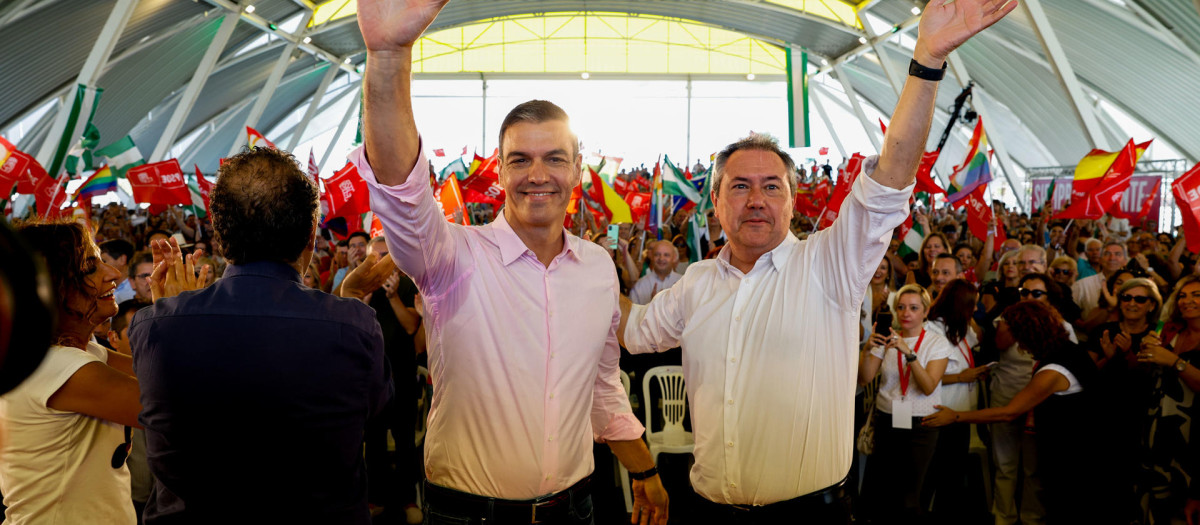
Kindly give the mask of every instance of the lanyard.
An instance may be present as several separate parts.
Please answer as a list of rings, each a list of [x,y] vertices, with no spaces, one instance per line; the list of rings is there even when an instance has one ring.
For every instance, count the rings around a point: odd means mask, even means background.
[[[906,396],[907,389],[909,384],[909,374],[911,367],[906,370],[902,353],[897,351],[898,368],[900,377],[900,385],[902,398]],[[923,328],[921,333],[913,350],[914,355],[917,354],[925,336],[925,331]]]
[[[975,368],[973,356],[973,352],[971,352],[970,347],[966,344],[965,338],[959,342],[959,350],[961,354],[968,363],[968,368]]]

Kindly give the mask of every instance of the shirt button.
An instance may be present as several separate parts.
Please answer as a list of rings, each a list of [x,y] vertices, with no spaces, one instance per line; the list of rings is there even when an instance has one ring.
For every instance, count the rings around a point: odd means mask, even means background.
[[[741,322],[741,316],[739,315],[735,317],[735,321]]]
[[[728,447],[732,448],[734,445],[735,444],[731,441],[729,442],[727,442],[727,447]]]
[[[548,439],[548,441],[552,442],[554,438],[555,437],[551,436]]]
[[[549,397],[551,399],[552,399],[556,396],[554,394],[550,394]]]
[[[737,358],[736,357],[733,357],[729,359],[731,363],[735,363],[737,362]]]
[[[727,404],[731,406],[734,404],[734,401],[731,399],[727,401]]]
[[[547,474],[545,477],[545,480],[549,480],[550,478],[549,474],[548,476]]]
[[[728,485],[732,488],[736,488],[737,487],[736,483],[731,483]]]

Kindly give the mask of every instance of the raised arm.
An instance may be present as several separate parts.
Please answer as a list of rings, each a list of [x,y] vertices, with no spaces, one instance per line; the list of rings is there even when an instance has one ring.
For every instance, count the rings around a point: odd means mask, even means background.
[[[379,183],[389,186],[403,184],[413,169],[418,157],[420,145],[411,103],[412,46],[436,17],[448,0],[358,0],[358,21],[367,51],[366,71],[364,77],[364,141],[368,158]]]
[[[883,185],[898,189],[906,187],[915,180],[916,171],[929,133],[936,98],[937,82],[908,76],[886,134],[877,169],[870,176]],[[941,69],[950,53],[973,36],[1002,18],[1017,6],[1017,0],[933,0],[927,5],[919,26],[919,36],[914,51],[913,59],[925,68]]]

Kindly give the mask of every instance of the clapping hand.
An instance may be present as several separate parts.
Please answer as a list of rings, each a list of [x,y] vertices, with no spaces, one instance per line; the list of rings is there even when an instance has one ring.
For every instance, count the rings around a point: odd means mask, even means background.
[[[346,275],[341,284],[341,297],[362,298],[382,287],[387,280],[392,276],[396,268],[389,254],[381,258],[373,251],[364,261]]]
[[[176,296],[181,292],[195,290],[201,288],[209,281],[209,277],[212,270],[209,265],[204,265],[197,275],[196,268],[196,261],[203,256],[203,250],[198,250],[184,257],[177,241],[172,237],[165,240],[159,240],[151,243],[153,262],[153,270],[151,276],[151,288],[152,300]]]

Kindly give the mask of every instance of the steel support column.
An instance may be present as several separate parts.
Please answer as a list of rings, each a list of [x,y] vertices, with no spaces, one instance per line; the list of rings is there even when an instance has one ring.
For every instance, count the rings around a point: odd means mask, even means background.
[[[1107,142],[1090,104],[1086,98],[1081,85],[1042,7],[1041,0],[1025,0],[1020,3],[1030,19],[1034,30],[1040,40],[1051,67],[1072,106],[1078,123],[1090,145],[1094,148],[1107,148]]]
[[[304,116],[300,122],[292,131],[292,136],[288,144],[287,150],[292,152],[299,143],[308,126],[320,107],[321,102],[330,85],[340,71],[336,64],[330,64],[321,82],[314,93]]]
[[[224,17],[217,32],[201,60],[191,80],[185,89],[164,131],[149,160],[151,162],[161,161],[165,158],[178,135],[187,116],[193,107],[210,74],[214,70],[217,60],[232,34],[239,20],[236,13],[227,13]]]

